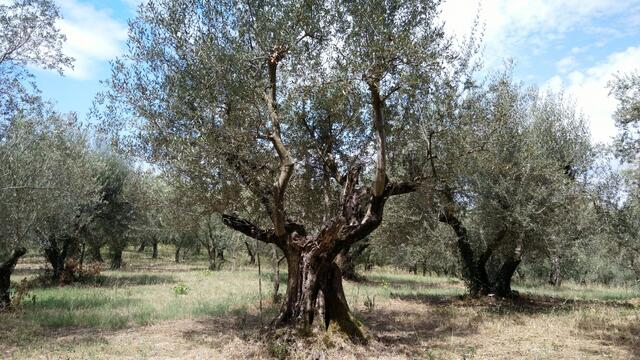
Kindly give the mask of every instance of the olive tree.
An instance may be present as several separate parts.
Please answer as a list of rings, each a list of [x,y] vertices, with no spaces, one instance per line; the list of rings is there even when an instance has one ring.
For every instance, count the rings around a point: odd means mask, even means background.
[[[618,102],[618,106],[614,115],[617,127],[620,130],[616,140],[616,146],[619,154],[625,159],[632,161],[638,161],[638,155],[640,151],[640,72],[626,74],[621,74],[617,76],[609,83],[609,87],[612,94]]]
[[[110,91],[104,95],[106,122],[130,114],[141,130],[140,147],[151,160],[171,169],[190,185],[202,205],[220,212],[225,225],[259,241],[274,244],[285,254],[288,266],[287,294],[273,325],[302,326],[313,324],[318,305],[326,327],[334,327],[356,338],[363,338],[361,327],[351,314],[343,291],[340,270],[334,261],[337,255],[371,234],[382,222],[385,203],[390,197],[415,191],[419,187],[415,177],[391,171],[395,139],[415,124],[417,101],[429,101],[442,71],[455,67],[459,59],[436,20],[439,1],[226,1],[185,0],[179,1],[151,1],[139,8],[137,17],[131,22],[128,52],[114,64]],[[249,222],[246,217],[257,203],[262,215]]]
[[[451,97],[443,99],[443,107],[452,106],[447,101],[461,101],[458,110],[450,112],[438,111],[423,125],[422,135],[426,150],[426,165],[432,174],[434,197],[431,201],[439,209],[438,220],[448,225],[455,234],[462,264],[462,275],[472,295],[484,295],[494,293],[500,296],[511,296],[511,278],[521,262],[525,251],[537,249],[560,235],[562,227],[571,227],[580,191],[577,175],[585,173],[589,165],[590,153],[589,137],[583,120],[560,95],[546,94],[514,83],[507,72],[493,77],[484,85],[459,98]]]

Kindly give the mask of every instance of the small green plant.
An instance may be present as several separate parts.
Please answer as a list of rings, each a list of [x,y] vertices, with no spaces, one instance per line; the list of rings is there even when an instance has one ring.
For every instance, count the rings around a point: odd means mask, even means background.
[[[364,302],[365,310],[368,312],[372,312],[375,308],[375,296],[371,297],[367,294]]]
[[[175,286],[172,289],[175,295],[187,295],[190,289],[187,285],[183,283],[180,283]]]
[[[36,295],[30,293],[29,290],[30,285],[27,279],[25,278],[18,284],[14,290],[11,295],[12,306],[19,307],[24,300],[28,300],[35,304],[36,300]]]

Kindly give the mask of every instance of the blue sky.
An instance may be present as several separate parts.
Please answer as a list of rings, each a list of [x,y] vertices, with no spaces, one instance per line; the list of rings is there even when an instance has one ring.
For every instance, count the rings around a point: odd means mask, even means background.
[[[574,100],[578,108],[589,117],[593,141],[606,142],[616,133],[611,116],[616,106],[615,100],[609,97],[606,84],[616,72],[628,72],[640,68],[640,0],[449,0],[444,3],[441,16],[451,34],[461,38],[467,34],[475,16],[479,15],[484,34],[484,63],[488,69],[499,69],[507,58],[513,59],[516,64],[516,75],[520,80],[556,91],[562,89]],[[75,111],[84,119],[97,91],[101,88],[100,81],[109,77],[109,61],[123,52],[127,34],[127,22],[135,13],[135,6],[143,0],[56,0],[64,18],[58,25],[67,36],[66,53],[76,59],[75,68],[62,77],[52,72],[32,68],[44,97],[53,99],[61,111]]]

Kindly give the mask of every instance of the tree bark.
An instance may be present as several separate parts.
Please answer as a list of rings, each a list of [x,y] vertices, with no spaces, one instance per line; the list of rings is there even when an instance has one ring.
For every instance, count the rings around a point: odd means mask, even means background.
[[[355,267],[354,260],[352,255],[349,250],[350,249],[345,249],[338,254],[335,261],[338,266],[340,267],[343,278],[348,280],[355,281],[359,281],[360,279],[356,272]]]
[[[0,311],[1,311],[7,308],[11,305],[10,288],[10,277],[19,259],[26,254],[26,250],[23,246],[15,249],[9,258],[5,262],[0,264]]]
[[[280,272],[279,270],[280,266],[280,262],[286,258],[284,257],[278,260],[278,254],[277,247],[274,247],[273,250],[274,273],[273,282],[273,294],[272,299],[274,303],[279,303],[281,299],[280,298],[279,290],[280,286]]]
[[[287,253],[288,269],[287,292],[279,314],[274,321],[274,326],[293,325],[308,329],[313,323],[317,312],[321,314],[325,329],[332,329],[343,333],[354,340],[365,341],[365,336],[360,322],[354,318],[348,306],[342,285],[342,275],[339,268],[335,262],[325,262],[322,257],[314,256],[313,252],[302,252],[291,249]]]
[[[182,246],[176,245],[175,256],[174,258],[176,263],[179,263],[180,261],[180,255],[181,247]]]

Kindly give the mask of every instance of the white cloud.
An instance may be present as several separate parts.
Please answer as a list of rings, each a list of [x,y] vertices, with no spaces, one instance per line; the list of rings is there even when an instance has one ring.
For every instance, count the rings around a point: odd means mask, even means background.
[[[100,66],[102,62],[107,61],[121,54],[123,43],[127,37],[127,26],[115,20],[108,11],[96,9],[94,6],[74,0],[58,0],[57,4],[60,8],[64,18],[58,22],[59,29],[67,36],[67,41],[64,46],[65,53],[75,58],[74,69],[65,73],[71,77],[79,79],[91,79],[96,74],[95,69]]]
[[[483,0],[447,0],[443,6],[442,18],[445,22],[447,31],[458,36],[463,36],[469,33],[474,18],[478,15],[481,23],[484,27],[484,43],[486,47],[486,63],[491,66],[499,65],[506,57],[517,57],[525,54],[538,53],[562,41],[567,33],[578,28],[590,33],[609,36],[617,30],[613,24],[611,28],[591,26],[592,19],[602,19],[613,14],[622,14],[627,22],[631,23],[633,19],[640,16],[640,1],[596,0]]]
[[[559,72],[564,74],[575,68],[578,64],[576,59],[572,56],[568,56],[568,57],[563,58],[556,63],[556,66]]]
[[[589,118],[593,141],[609,143],[616,132],[615,124],[612,116],[617,106],[616,100],[608,94],[607,84],[616,73],[627,73],[640,68],[640,46],[636,47],[630,47],[623,51],[611,54],[602,62],[581,71],[574,71],[568,74],[555,76],[548,81],[544,87],[556,90],[565,89],[566,93],[573,97],[579,110]]]

